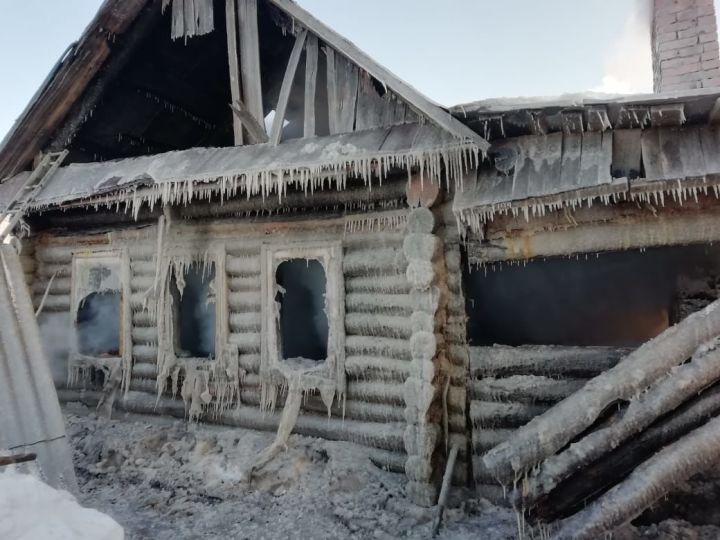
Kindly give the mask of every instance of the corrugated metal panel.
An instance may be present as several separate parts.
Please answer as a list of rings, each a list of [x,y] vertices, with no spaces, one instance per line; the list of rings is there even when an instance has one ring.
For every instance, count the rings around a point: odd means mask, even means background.
[[[0,248],[0,449],[17,453],[25,451],[37,454],[39,463],[46,480],[51,486],[77,491],[77,485],[63,419],[49,367],[42,348],[39,331],[19,258],[13,247],[4,244]]]

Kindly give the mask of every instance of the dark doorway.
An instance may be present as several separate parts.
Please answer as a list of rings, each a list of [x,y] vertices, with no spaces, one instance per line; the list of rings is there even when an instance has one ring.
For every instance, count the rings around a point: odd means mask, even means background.
[[[177,357],[208,358],[214,358],[215,354],[216,315],[215,306],[215,299],[210,286],[215,277],[215,270],[214,265],[210,266],[195,264],[187,268],[183,275],[184,286],[181,292],[178,286],[178,279],[173,275],[173,297],[177,303],[175,331],[176,353]]]
[[[279,329],[281,337],[283,359],[303,358],[308,360],[325,361],[327,356],[329,325],[325,308],[325,299],[327,283],[326,275],[322,264],[316,260],[292,259],[279,264],[276,273],[276,282],[284,291],[279,293],[276,299],[280,304],[280,314]]]
[[[96,357],[105,357],[120,356],[121,302],[121,292],[106,292],[104,293],[93,293],[85,297],[80,303],[77,314],[77,328],[78,350],[81,355]]]

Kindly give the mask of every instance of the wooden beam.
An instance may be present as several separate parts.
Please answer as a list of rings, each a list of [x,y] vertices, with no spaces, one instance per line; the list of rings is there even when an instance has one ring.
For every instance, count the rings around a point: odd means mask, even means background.
[[[292,51],[290,57],[281,88],[270,137],[270,143],[277,146],[280,142],[284,122],[290,95],[300,59],[308,34],[308,30],[302,30],[297,37]]]
[[[683,206],[667,203],[664,208],[640,207],[632,203],[602,207],[584,208],[573,213],[573,218],[577,224],[570,224],[564,213],[556,213],[526,223],[502,217],[489,226],[486,242],[472,242],[468,243],[468,257],[472,264],[491,264],[495,262],[540,258],[569,256],[587,253],[641,249],[655,247],[719,242],[720,230],[716,225],[720,216],[720,207],[710,198],[701,199],[699,204],[685,202]]]
[[[305,97],[304,114],[304,137],[308,138],[316,136],[316,112],[315,108],[316,90],[318,70],[318,39],[313,35],[308,35],[306,49]]]
[[[387,86],[433,122],[457,137],[470,140],[486,151],[490,146],[488,142],[441,107],[434,103],[411,86],[398,78],[388,70],[376,62],[352,43],[321,22],[291,0],[268,0],[273,4],[289,15],[304,27],[310,29],[317,37],[369,73],[383,84]]]
[[[339,116],[337,92],[336,63],[335,65],[335,51],[331,46],[325,47],[327,70],[327,84],[328,106],[329,129],[331,136],[338,133]]]
[[[226,0],[226,26],[230,79],[232,104],[234,104],[241,100],[240,75],[237,44],[236,9],[236,4],[235,0]],[[235,146],[243,146],[243,129],[241,117],[234,113],[233,118],[233,124],[234,142]],[[243,0],[239,3],[244,4]]]
[[[259,123],[252,115],[246,106],[240,99],[230,106],[236,118],[240,120],[245,129],[249,139],[249,144],[260,144],[268,142],[268,137],[264,126]]]
[[[677,103],[675,104],[660,105],[650,107],[650,115],[652,127],[679,127],[686,123],[685,106],[683,103]]]
[[[715,125],[720,123],[720,98],[717,98],[708,116],[708,124]]]
[[[264,131],[264,113],[260,58],[257,0],[241,0],[238,7],[238,24],[240,39],[240,53],[243,96],[242,100],[251,114]]]

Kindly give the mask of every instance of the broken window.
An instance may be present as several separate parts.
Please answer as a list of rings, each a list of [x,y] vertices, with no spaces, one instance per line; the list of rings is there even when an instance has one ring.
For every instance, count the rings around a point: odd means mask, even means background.
[[[183,271],[176,270],[172,277],[171,292],[175,308],[174,321],[175,353],[178,358],[215,358],[216,324],[215,291],[214,281],[215,277],[215,266],[196,263],[186,267]]]
[[[279,290],[276,299],[280,309],[279,324],[282,358],[287,359],[300,358],[318,361],[324,361],[327,357],[329,326],[325,305],[327,282],[324,268],[319,260],[292,259],[281,262],[276,271],[276,282]]]
[[[68,367],[68,384],[73,385],[80,383],[101,387],[109,380],[118,381],[128,388],[131,362],[132,345],[129,331],[131,326],[129,307],[129,259],[126,252],[103,252],[101,253],[77,254],[73,257],[71,291],[71,314],[73,325],[71,334]]]
[[[76,317],[77,329],[78,351],[83,355],[97,357],[120,356],[121,308],[122,297],[120,291],[109,291],[101,293],[94,292],[82,299]]]
[[[261,375],[270,381],[272,372],[291,370],[308,370],[331,386],[344,389],[345,380],[344,371],[344,313],[342,263],[342,247],[340,242],[330,242],[324,245],[302,244],[286,246],[263,245],[262,262],[262,305],[263,325],[261,364]]]
[[[123,279],[122,260],[119,255],[101,255],[76,256],[73,261],[72,303],[76,334],[74,346],[74,352],[84,356],[98,358],[122,356],[122,326]]]

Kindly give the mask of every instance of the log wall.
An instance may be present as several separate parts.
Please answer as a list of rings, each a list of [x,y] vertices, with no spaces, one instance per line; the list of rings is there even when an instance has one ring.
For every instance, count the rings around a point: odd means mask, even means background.
[[[241,368],[247,372],[241,387],[239,406],[231,408],[220,417],[207,420],[251,428],[276,429],[280,414],[260,413],[260,388],[261,308],[260,251],[262,242],[318,241],[343,239],[344,249],[343,271],[346,293],[346,367],[348,385],[345,403],[335,404],[330,418],[319,396],[310,396],[305,400],[297,432],[332,439],[348,440],[374,448],[377,463],[397,472],[403,471],[406,457],[403,440],[404,406],[403,384],[410,374],[410,316],[409,286],[405,277],[406,262],[402,250],[403,235],[401,230],[346,235],[344,229],[329,221],[320,233],[315,226],[282,226],[274,237],[245,225],[235,227],[226,222],[222,226],[178,225],[171,243],[183,249],[205,249],[210,241],[225,244],[229,343],[238,347]],[[57,273],[45,304],[46,312],[66,313],[70,312],[71,266],[73,253],[128,247],[131,271],[132,346],[133,366],[129,398],[116,401],[116,408],[146,413],[163,413],[183,417],[186,410],[181,400],[164,395],[156,409],[158,338],[157,322],[151,313],[143,309],[143,294],[153,285],[156,269],[157,227],[149,227],[144,230],[97,235],[57,236],[46,234],[35,239],[34,303],[38,305],[51,276]],[[66,388],[61,395],[66,399],[93,400],[93,392],[79,393],[76,389]]]
[[[469,416],[471,425],[473,477],[478,494],[498,504],[506,503],[503,489],[483,466],[482,457],[487,451],[508,439],[514,430],[524,425],[573,393],[591,379],[615,365],[629,350],[616,348],[592,347],[526,346],[517,348],[497,345],[493,347],[470,347],[470,377],[468,383]]]

